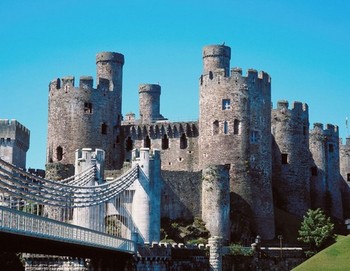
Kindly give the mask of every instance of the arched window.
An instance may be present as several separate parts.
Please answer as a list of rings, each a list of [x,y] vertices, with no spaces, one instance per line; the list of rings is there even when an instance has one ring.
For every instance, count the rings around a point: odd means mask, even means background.
[[[61,161],[63,157],[63,148],[60,146],[59,145],[56,149],[56,155],[57,161]]]
[[[130,136],[129,136],[126,141],[126,149],[127,151],[131,151],[133,148],[133,141]]]
[[[101,128],[101,134],[102,134],[106,135],[107,133],[107,129],[108,127],[106,123],[102,123]]]
[[[228,124],[226,120],[224,123],[223,130],[224,134],[228,134]]]
[[[59,79],[57,79],[56,84],[56,89],[60,89],[61,87],[61,80]]]
[[[147,135],[144,140],[144,148],[150,148],[151,144],[151,142],[149,136]]]
[[[180,138],[180,149],[186,149],[187,147],[187,138],[185,134],[183,133]]]
[[[215,120],[213,123],[213,135],[215,135],[219,133],[219,124],[218,120]]]
[[[168,149],[169,147],[169,140],[166,134],[165,133],[162,139],[162,147],[163,151],[164,149]]]
[[[235,119],[234,122],[234,134],[239,134],[240,122],[239,120]]]

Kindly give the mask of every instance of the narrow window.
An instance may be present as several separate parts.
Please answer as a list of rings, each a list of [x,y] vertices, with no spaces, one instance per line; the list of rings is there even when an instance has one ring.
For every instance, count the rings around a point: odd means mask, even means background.
[[[223,99],[222,102],[222,110],[230,110],[231,108],[230,103],[230,99]]]
[[[350,182],[350,173],[347,173],[347,182]]]
[[[251,131],[250,138],[251,143],[256,143],[258,142],[258,138],[259,134],[258,131]]]
[[[186,149],[187,147],[187,138],[185,134],[183,133],[181,137],[180,138],[180,149]]]
[[[212,80],[213,78],[213,72],[211,71],[209,71],[209,79]]]
[[[288,164],[288,154],[284,153],[282,153],[281,156],[281,160],[282,164]]]
[[[129,136],[126,141],[126,149],[127,151],[131,151],[133,148],[133,141],[130,136]]]
[[[329,151],[330,153],[334,152],[334,145],[333,144],[329,144]]]
[[[58,161],[61,161],[63,157],[63,148],[60,146],[59,145],[56,149],[56,157]]]
[[[106,123],[103,123],[101,126],[101,134],[102,134],[106,135],[107,133],[107,129],[108,127]]]
[[[169,140],[166,134],[165,133],[162,139],[162,149],[164,150],[169,148]]]
[[[116,138],[116,142],[115,140],[116,144],[118,144],[120,143],[120,137],[118,135]]]
[[[151,144],[151,142],[149,136],[147,135],[144,140],[144,148],[150,148]]]
[[[239,134],[239,131],[240,121],[236,119],[234,121],[234,134]]]
[[[56,84],[56,89],[60,89],[61,87],[61,80],[59,79],[57,79]]]
[[[313,176],[317,176],[318,174],[318,170],[316,166],[312,166],[314,167],[311,167],[311,175]]]
[[[219,123],[216,119],[213,123],[213,135],[215,135],[219,133]]]
[[[307,128],[304,124],[303,129],[303,135],[306,135],[307,133]]]
[[[85,102],[84,105],[84,113],[89,114],[93,113],[92,112],[92,103]]]
[[[226,134],[228,133],[228,124],[226,120],[224,123],[223,131],[225,135]]]

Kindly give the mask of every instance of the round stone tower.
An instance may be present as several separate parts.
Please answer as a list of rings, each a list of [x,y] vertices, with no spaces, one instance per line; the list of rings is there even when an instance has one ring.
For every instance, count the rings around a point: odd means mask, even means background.
[[[294,102],[291,109],[288,108],[289,104],[287,101],[279,101],[276,109],[272,109],[272,126],[271,126],[273,138],[273,177],[274,197],[278,207],[296,216],[302,217],[310,207],[310,164],[311,156],[309,150],[309,129],[308,106],[299,102]]]
[[[156,84],[140,84],[139,87],[139,103],[140,117],[141,123],[145,124],[149,124],[158,120],[165,119],[161,116],[160,111],[160,104],[161,86]]]
[[[47,149],[47,163],[59,163],[73,166],[74,162],[75,150],[83,148],[102,149],[106,152],[106,169],[115,169],[121,167],[122,162],[121,155],[122,147],[120,143],[121,107],[122,89],[122,69],[124,62],[124,56],[118,53],[105,52],[97,54],[96,58],[97,70],[97,89],[93,88],[93,79],[89,76],[80,77],[80,83],[78,87],[74,87],[74,77],[67,77],[50,82],[49,89],[48,132]]]
[[[248,70],[248,76],[242,76],[242,70],[238,68],[232,69],[230,75],[230,48],[223,45],[213,45],[203,48],[203,73],[200,79],[199,148],[199,161],[202,169],[212,165],[230,165],[231,219],[233,223],[232,229],[237,229],[237,233],[242,230],[247,229],[247,234],[258,233],[265,239],[274,239],[274,216],[272,204],[271,171],[271,158],[269,149],[271,137],[269,126],[271,119],[271,102],[270,77],[265,73],[258,73],[254,70]],[[264,202],[257,202],[257,198],[264,194]]]
[[[202,219],[205,223],[206,227],[210,232],[211,236],[221,236],[227,243],[230,239],[230,203],[229,170],[229,166],[223,165],[211,166],[203,169],[202,174]]]
[[[325,130],[322,124],[316,123],[310,133],[310,150],[312,154],[313,162],[313,167],[311,172],[312,176],[311,181],[311,193],[313,200],[313,208],[322,208],[326,210],[327,214],[341,220],[343,219],[343,214],[341,190],[341,183],[339,153],[339,136],[338,127],[327,123]]]

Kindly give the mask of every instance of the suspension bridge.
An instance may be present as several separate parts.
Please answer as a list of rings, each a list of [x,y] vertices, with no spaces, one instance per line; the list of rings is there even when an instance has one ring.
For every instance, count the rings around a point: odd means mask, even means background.
[[[150,192],[150,187],[156,187],[149,178],[150,164],[149,151],[145,149],[141,159],[136,159],[131,168],[120,177],[107,181],[103,179],[103,170],[104,152],[100,150],[83,149],[76,153],[75,175],[59,181],[48,180],[31,174],[5,161],[0,159],[0,240],[2,244],[22,252],[41,253],[52,253],[56,255],[64,255],[71,251],[76,254],[86,251],[108,253],[118,253],[135,254],[137,243],[150,241],[154,219],[149,218],[150,214],[144,212],[153,204],[152,200],[157,199],[155,191]]]

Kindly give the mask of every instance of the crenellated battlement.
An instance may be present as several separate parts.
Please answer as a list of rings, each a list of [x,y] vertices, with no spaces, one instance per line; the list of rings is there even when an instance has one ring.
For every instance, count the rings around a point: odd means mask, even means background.
[[[81,76],[79,80],[79,84],[77,87],[75,84],[75,77],[73,76],[66,76],[64,77],[55,79],[50,82],[49,87],[49,91],[61,90],[62,88],[64,91],[68,91],[70,89],[93,89],[93,87],[94,81],[92,76]]]
[[[208,73],[201,76],[201,81],[205,80],[210,81],[214,80],[215,78],[220,77],[220,80],[223,80],[223,78],[227,78],[228,81],[233,80],[241,79],[246,81],[247,82],[256,82],[260,81],[265,83],[266,84],[271,84],[271,78],[268,73],[267,73],[263,71],[258,71],[254,69],[249,69],[247,70],[245,75],[243,75],[242,70],[240,67],[236,67],[231,69],[230,74],[229,76],[226,76],[226,70],[222,68],[218,68]]]
[[[343,144],[343,142],[342,138],[338,139],[340,140],[339,143],[340,145],[350,147],[350,137],[346,137],[345,140],[345,144]]]
[[[333,137],[338,138],[339,136],[339,129],[337,125],[330,124],[326,124],[326,126],[324,129],[324,125],[321,123],[314,123],[312,132],[315,133],[321,134],[328,137]]]
[[[16,120],[0,119],[0,132],[1,144],[11,145],[15,144],[25,151],[29,150],[30,138],[30,131],[24,126]]]
[[[170,138],[180,138],[183,134],[187,137],[198,137],[198,122],[187,122],[189,123],[181,122],[172,122],[170,123],[161,123],[138,125],[127,125],[123,126],[126,135],[130,135],[134,139],[144,139],[147,135],[152,139],[162,139],[165,135]]]
[[[16,120],[14,119],[11,120],[7,119],[0,119],[0,128],[1,130],[5,128],[6,129],[10,130],[14,130],[22,132],[24,134],[30,135],[30,131],[23,125]]]
[[[91,76],[81,76],[80,79],[79,84],[79,88],[84,89],[92,89],[93,87],[93,77]]]
[[[289,108],[289,102],[286,100],[279,100],[277,103],[277,108],[272,110],[276,111],[280,111],[284,114],[287,110],[291,112],[291,114],[305,115],[308,116],[308,106],[306,103],[302,103],[298,101],[294,101],[291,108]]]

